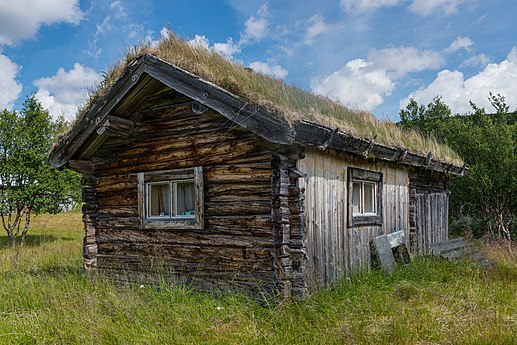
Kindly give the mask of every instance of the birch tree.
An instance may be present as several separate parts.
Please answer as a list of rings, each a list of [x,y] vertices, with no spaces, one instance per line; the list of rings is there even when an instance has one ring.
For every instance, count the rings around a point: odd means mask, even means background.
[[[80,193],[79,176],[74,172],[67,170],[59,171],[50,167],[47,156],[56,134],[63,129],[65,124],[64,120],[53,121],[49,114],[33,96],[26,99],[20,112],[4,110],[0,113],[0,215],[3,226],[10,240],[12,246],[19,241],[23,243],[29,230],[31,215],[35,213],[48,212],[54,213],[58,212],[66,205],[78,199]]]

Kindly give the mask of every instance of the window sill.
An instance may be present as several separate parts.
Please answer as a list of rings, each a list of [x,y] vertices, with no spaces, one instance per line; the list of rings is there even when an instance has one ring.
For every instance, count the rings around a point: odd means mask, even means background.
[[[173,219],[145,219],[142,224],[144,229],[198,229],[202,228],[196,223],[196,218],[177,218]]]

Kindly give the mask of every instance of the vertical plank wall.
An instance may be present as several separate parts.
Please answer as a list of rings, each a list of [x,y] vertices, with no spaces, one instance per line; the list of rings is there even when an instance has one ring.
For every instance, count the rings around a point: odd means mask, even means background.
[[[416,225],[412,250],[420,254],[425,255],[430,253],[431,245],[436,243],[443,242],[448,240],[448,193],[445,192],[441,193],[424,193],[415,195],[415,227]]]
[[[406,170],[392,165],[377,163],[372,163],[341,153],[334,152],[330,150],[322,151],[315,148],[309,148],[305,159],[298,161],[298,170],[306,173],[306,177],[300,180],[300,188],[305,188],[305,199],[307,226],[307,250],[308,260],[307,271],[309,284],[323,286],[339,278],[354,272],[366,270],[370,267],[370,255],[369,242],[375,236],[400,230],[409,231],[409,222],[408,207],[409,201],[408,190],[409,178]],[[359,168],[383,173],[383,226],[360,226],[351,228],[347,227],[347,171],[349,167]]]
[[[409,173],[410,185],[409,195],[410,205],[409,212],[410,226],[409,241],[411,251],[422,255],[426,255],[430,253],[430,248],[432,244],[442,242],[448,240],[448,207],[449,197],[448,186],[450,182],[446,175],[437,174],[424,170],[413,169]]]

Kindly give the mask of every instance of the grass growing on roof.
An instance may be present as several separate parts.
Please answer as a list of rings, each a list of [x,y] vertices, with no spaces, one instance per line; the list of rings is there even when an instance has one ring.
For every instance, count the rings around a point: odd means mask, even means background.
[[[80,116],[115,83],[128,64],[146,52],[203,78],[231,92],[250,104],[260,107],[293,124],[302,119],[332,128],[338,128],[344,132],[363,138],[374,138],[378,142],[389,146],[402,148],[425,156],[431,150],[435,158],[460,165],[462,164],[461,158],[447,146],[438,142],[433,138],[425,137],[414,131],[409,132],[398,127],[393,122],[376,119],[374,115],[366,111],[354,111],[328,98],[307,92],[297,87],[263,74],[251,70],[229,60],[206,48],[189,44],[171,32],[154,47],[145,44],[131,49],[127,56],[106,73],[104,81],[93,91],[90,100],[80,112]]]

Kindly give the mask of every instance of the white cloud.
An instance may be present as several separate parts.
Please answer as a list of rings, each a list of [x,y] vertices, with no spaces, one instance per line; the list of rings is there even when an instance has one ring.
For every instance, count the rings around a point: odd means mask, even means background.
[[[0,55],[0,75],[2,76],[0,79],[0,110],[6,108],[11,111],[13,104],[18,98],[22,90],[22,85],[17,82],[16,78],[18,74],[20,67],[13,62],[7,57],[1,54]]]
[[[383,97],[391,94],[396,86],[396,82],[410,73],[439,68],[443,63],[443,59],[439,53],[431,51],[421,51],[412,47],[402,47],[398,48],[389,48],[370,51],[367,59],[357,59],[348,62],[339,70],[328,76],[316,78],[311,81],[311,87],[313,92],[324,95],[337,100],[345,105],[366,110],[370,110],[383,103]]]
[[[412,93],[400,102],[401,107],[405,107],[409,101],[410,98],[414,98],[418,102],[424,104],[430,103],[435,96],[441,95],[445,103],[449,105],[454,113],[467,113],[470,109],[469,104],[469,100],[490,111],[492,109],[488,100],[489,92],[502,94],[507,97],[508,104],[513,108],[517,107],[517,99],[513,96],[517,87],[517,47],[513,47],[506,59],[499,63],[488,64],[481,72],[471,78],[465,79],[463,73],[456,71],[444,70],[439,72],[435,80],[425,87]]]
[[[394,88],[394,83],[388,75],[386,69],[375,67],[374,62],[369,62],[363,59],[357,59],[348,62],[343,68],[326,77],[313,79],[311,83],[312,92],[319,94],[324,95],[337,100],[345,105],[359,109],[370,110],[383,103],[383,96],[391,93]]]
[[[66,71],[60,67],[55,76],[38,79],[34,81],[34,85],[39,88],[35,96],[54,118],[63,114],[67,120],[73,119],[76,113],[78,106],[87,99],[88,93],[88,89],[92,87],[101,80],[100,75],[90,68],[85,67],[78,63],[75,63],[73,69]]]
[[[2,0],[0,3],[0,44],[13,44],[25,39],[30,39],[36,34],[42,24],[48,25],[61,22],[74,24],[78,24],[84,16],[79,7],[79,0],[48,0],[44,1],[38,0],[15,0],[17,1]]]
[[[169,38],[172,32],[170,28],[168,27],[164,27],[160,30],[160,34],[161,38]]]
[[[373,11],[381,7],[391,7],[397,5],[401,0],[341,0],[340,4],[346,13],[353,15],[358,15],[364,13]]]
[[[240,52],[240,45],[234,43],[232,38],[230,37],[229,36],[226,43],[214,43],[212,49],[219,54],[229,59],[233,59],[234,55]]]
[[[160,37],[156,39],[155,39],[153,35],[155,33],[151,31],[148,31],[147,35],[142,39],[142,43],[154,49],[157,48],[162,38],[168,38],[171,33],[170,29],[167,27],[163,27],[160,31]],[[134,32],[135,37],[137,34],[138,36],[138,32]],[[190,44],[191,44],[191,41],[186,42]],[[143,27],[141,29],[143,32]]]
[[[105,17],[102,22],[96,24],[96,31],[95,35],[96,37],[112,30],[113,28],[111,21],[111,16],[109,15]]]
[[[468,52],[470,52],[474,43],[470,38],[466,37],[462,37],[460,36],[455,39],[445,50],[446,53],[453,53],[463,49]]]
[[[456,13],[458,10],[458,6],[465,0],[413,0],[413,2],[409,7],[411,11],[423,16],[427,16],[436,11],[439,11],[446,15],[450,15]]]
[[[264,62],[256,61],[249,64],[249,67],[258,72],[265,74],[270,75],[274,77],[282,79],[286,77],[288,75],[288,71],[280,66],[275,64],[269,64]]]
[[[131,17],[126,11],[123,1],[114,1],[110,3],[99,2],[99,7],[101,8],[102,14],[109,13],[104,16],[91,16],[99,19],[95,26],[96,30],[89,42],[90,48],[86,53],[96,59],[100,57],[104,50],[102,47],[109,46],[111,53],[113,49],[113,38],[125,40],[129,40],[129,42],[138,42],[150,44],[152,46],[158,42],[153,40],[153,32],[145,29],[143,24],[134,23]],[[119,46],[120,42],[115,44]]]
[[[215,42],[211,47],[207,36],[196,34],[194,38],[188,41],[188,43],[194,46],[201,46],[214,51],[227,59],[234,60],[236,54],[240,53],[243,47],[252,43],[259,41],[265,37],[267,33],[269,24],[268,17],[268,10],[267,5],[262,5],[255,15],[249,17],[246,21],[244,30],[240,32],[240,38],[236,43],[232,37],[228,37],[226,42]]]
[[[472,56],[464,61],[460,66],[460,67],[479,66],[477,65],[484,66],[491,62],[491,58],[484,54],[480,54]]]
[[[315,38],[320,35],[324,33],[330,29],[330,25],[326,24],[323,17],[320,15],[313,15],[309,20],[309,26],[307,29],[305,36],[304,41],[308,44],[312,43]]]
[[[242,45],[252,41],[258,41],[265,37],[269,24],[267,16],[268,16],[268,10],[267,5],[262,5],[259,9],[256,15],[248,18],[245,23],[245,29],[241,36],[239,43]]]
[[[213,46],[210,46],[210,43],[207,37],[203,35],[196,34],[194,38],[186,42],[190,45],[196,47],[202,47],[206,49],[210,49],[216,52],[220,55],[229,59],[233,59],[234,55],[240,52],[240,47],[238,44],[234,43],[232,38],[230,36],[227,40],[227,42],[223,43],[222,42],[214,43]]]
[[[412,47],[402,47],[398,48],[388,48],[379,50],[373,49],[368,55],[368,60],[374,62],[376,67],[386,69],[391,77],[395,79],[399,79],[409,73],[422,71],[432,69],[438,69],[444,62],[442,56],[437,52],[428,50],[422,51]]]
[[[209,42],[205,35],[200,35],[196,34],[194,38],[188,41],[187,43],[192,46],[203,47],[206,49],[209,49]]]
[[[115,1],[110,4],[111,11],[112,10],[113,10],[117,13],[114,14],[118,17],[127,17],[127,13],[126,13],[122,3],[121,1]]]

